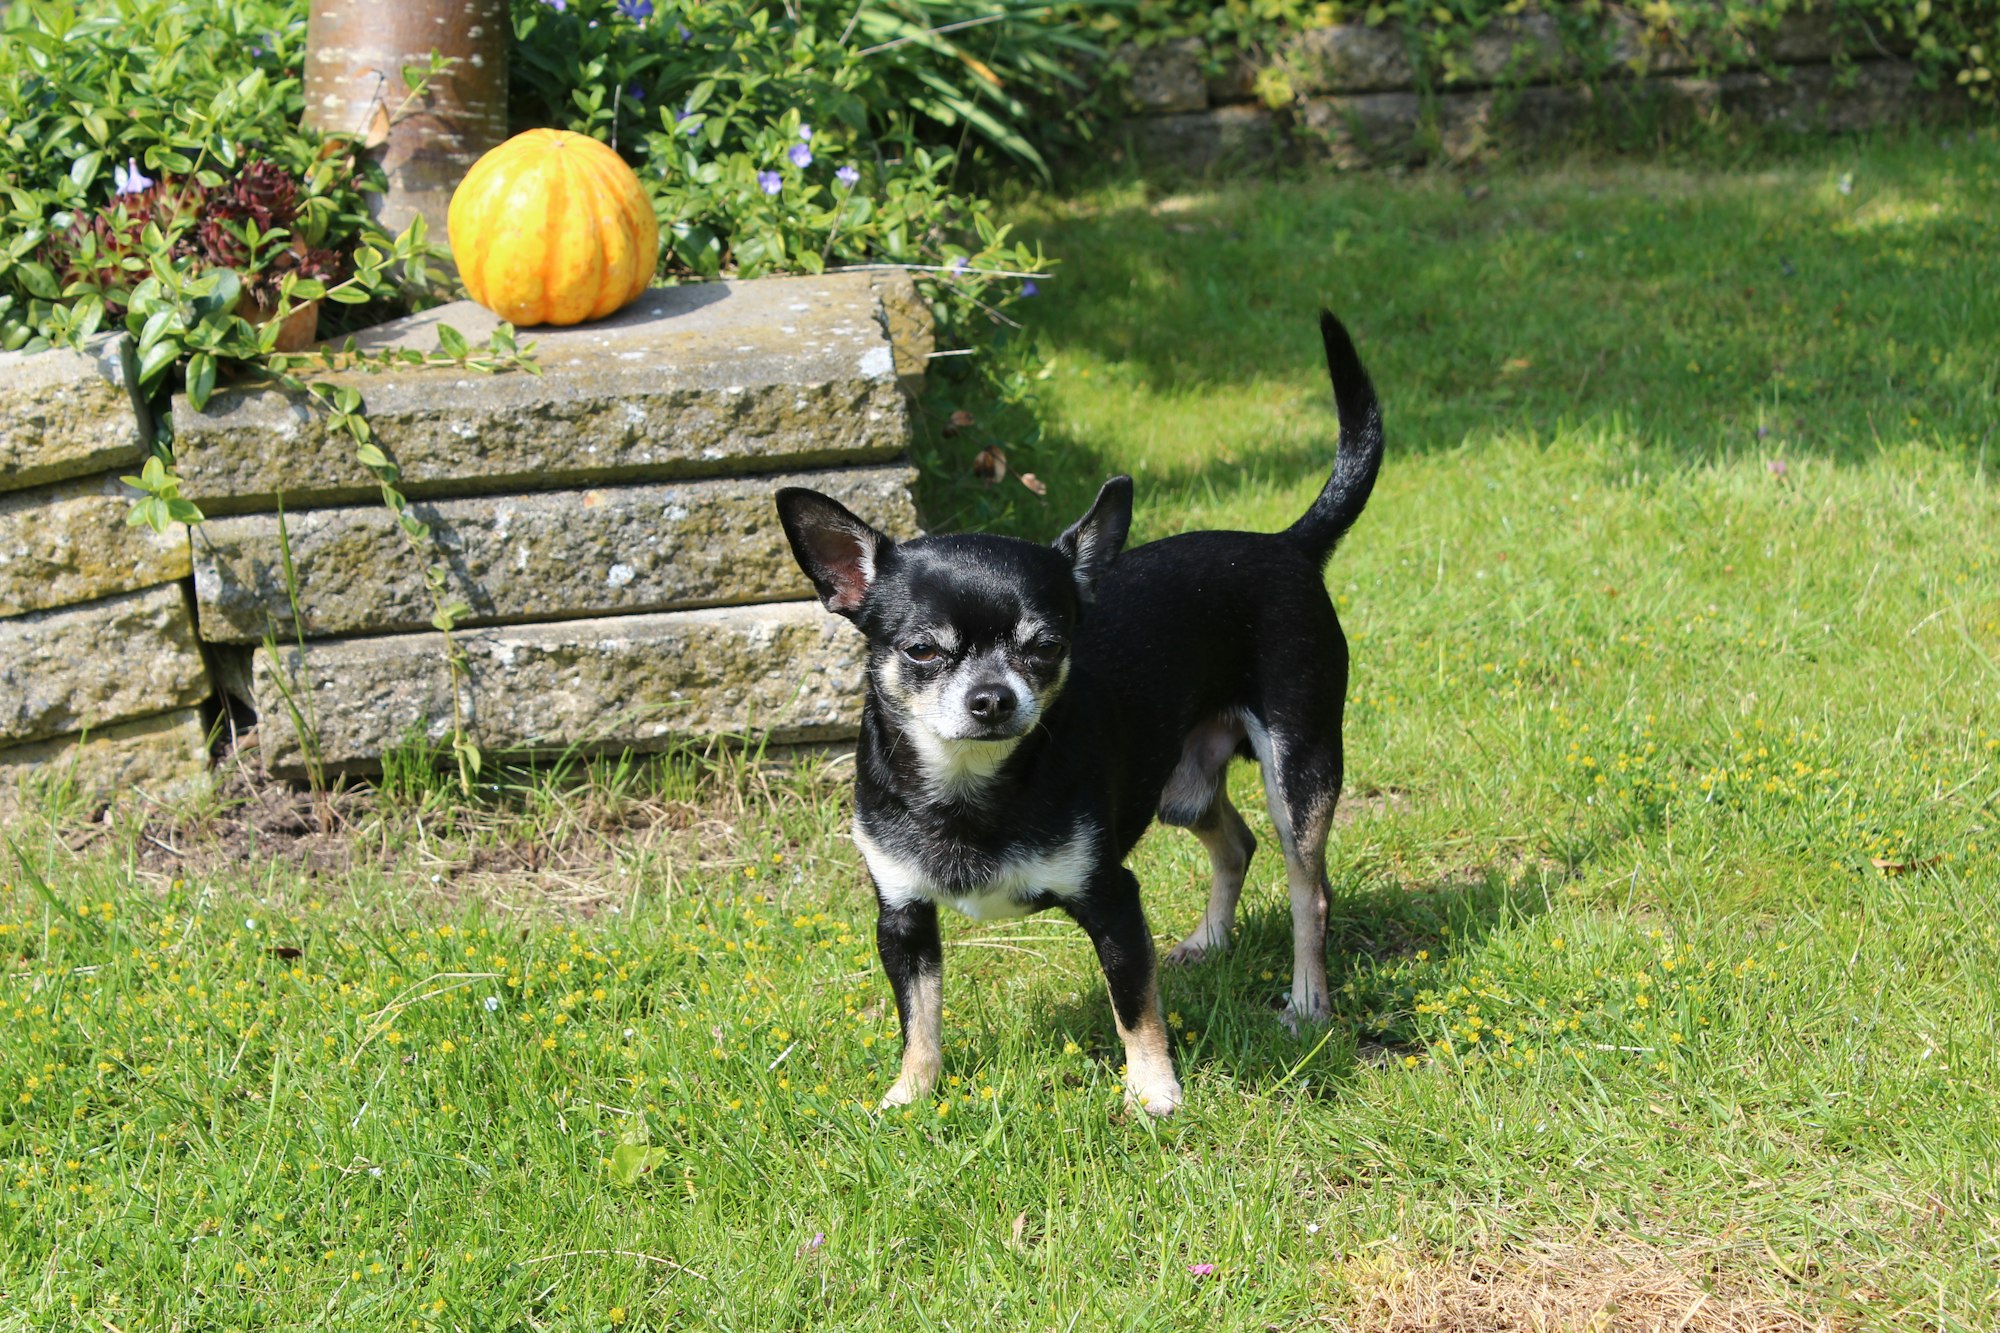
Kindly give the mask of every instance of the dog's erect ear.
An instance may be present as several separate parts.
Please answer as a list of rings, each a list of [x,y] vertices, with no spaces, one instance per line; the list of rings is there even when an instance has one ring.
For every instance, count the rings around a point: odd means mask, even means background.
[[[796,561],[814,584],[822,603],[829,610],[853,620],[875,578],[881,555],[894,543],[832,498],[807,488],[787,487],[776,491],[776,506]]]
[[[1118,475],[1108,480],[1100,490],[1090,510],[1055,541],[1054,548],[1071,561],[1078,588],[1085,602],[1090,600],[1097,580],[1121,551],[1129,532],[1133,500],[1133,484],[1130,476]]]

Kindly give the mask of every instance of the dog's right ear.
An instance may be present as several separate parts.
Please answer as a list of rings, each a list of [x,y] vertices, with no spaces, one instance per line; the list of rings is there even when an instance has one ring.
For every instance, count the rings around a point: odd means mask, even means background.
[[[825,608],[853,620],[875,579],[879,558],[894,543],[832,498],[807,488],[785,487],[775,493],[777,509],[796,561],[813,583]]]

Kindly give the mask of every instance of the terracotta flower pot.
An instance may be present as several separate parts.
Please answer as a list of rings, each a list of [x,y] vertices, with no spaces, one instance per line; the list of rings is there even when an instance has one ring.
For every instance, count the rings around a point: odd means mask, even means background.
[[[296,304],[281,324],[274,350],[282,353],[304,351],[316,341],[320,304],[317,299]],[[260,327],[275,318],[277,306],[255,301],[247,291],[238,300],[235,311],[239,316]]]

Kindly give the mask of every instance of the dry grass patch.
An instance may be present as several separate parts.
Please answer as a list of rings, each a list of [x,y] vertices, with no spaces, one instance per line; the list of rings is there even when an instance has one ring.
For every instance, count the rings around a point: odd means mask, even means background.
[[[1333,1266],[1332,1279],[1347,1292],[1348,1311],[1328,1318],[1331,1326],[1356,1333],[1838,1333],[1828,1317],[1803,1315],[1771,1293],[1753,1290],[1719,1272],[1704,1250],[1669,1252],[1634,1242],[1553,1244],[1472,1257],[1469,1262],[1442,1262],[1405,1256],[1352,1260]]]

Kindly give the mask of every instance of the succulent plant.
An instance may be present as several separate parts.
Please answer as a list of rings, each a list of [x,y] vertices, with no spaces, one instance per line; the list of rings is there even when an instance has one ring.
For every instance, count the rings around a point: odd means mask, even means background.
[[[287,272],[334,283],[346,277],[347,259],[334,250],[306,248],[294,238],[262,239],[272,232],[289,232],[298,220],[301,188],[297,177],[275,162],[260,158],[246,163],[232,179],[210,188],[192,179],[165,177],[132,193],[119,195],[97,211],[77,214],[66,229],[43,245],[42,256],[65,290],[78,281],[102,294],[108,314],[122,316],[133,284],[144,278],[144,266],[125,262],[141,255],[146,227],[157,223],[174,259],[193,259],[198,268],[229,267],[242,277],[251,315],[276,308],[280,286]],[[260,242],[252,247],[247,224],[253,224]]]

